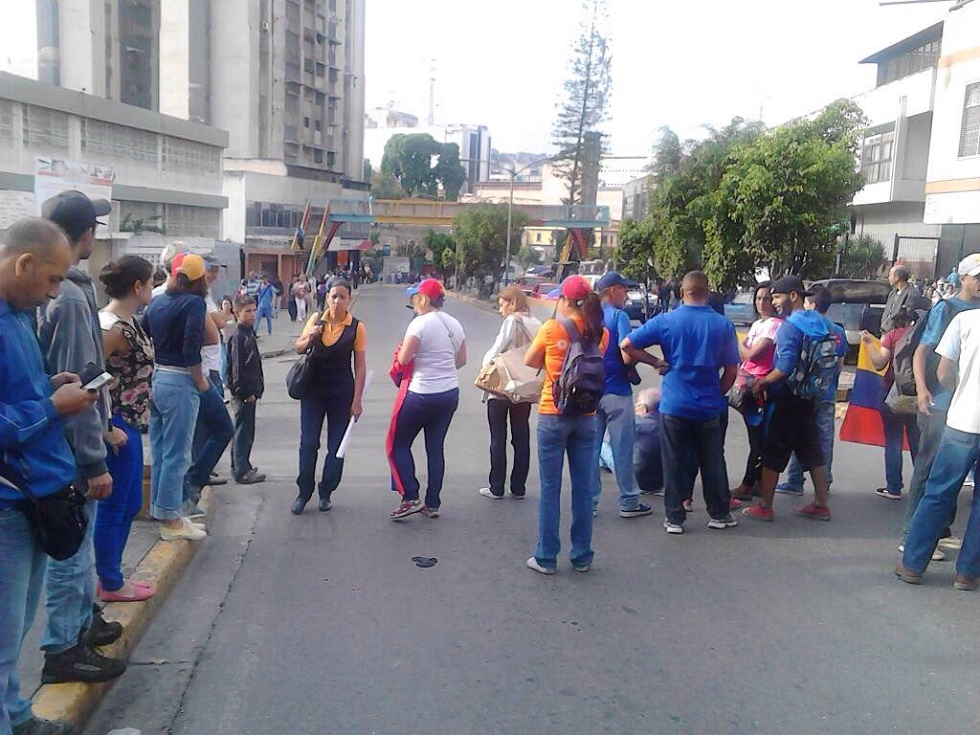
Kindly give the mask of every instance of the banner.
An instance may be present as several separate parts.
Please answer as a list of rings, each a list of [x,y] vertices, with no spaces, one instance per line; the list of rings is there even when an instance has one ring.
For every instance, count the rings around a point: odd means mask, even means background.
[[[112,188],[115,178],[114,167],[72,161],[51,157],[37,157],[34,180],[35,212],[37,216],[41,216],[43,203],[48,199],[66,190],[76,190],[85,194],[91,199],[103,199],[112,202]],[[96,231],[96,239],[106,239],[110,237],[110,227],[100,225]]]

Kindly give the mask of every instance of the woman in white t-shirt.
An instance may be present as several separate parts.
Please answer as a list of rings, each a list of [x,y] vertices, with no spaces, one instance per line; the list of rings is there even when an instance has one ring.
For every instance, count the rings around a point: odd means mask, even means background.
[[[433,519],[439,515],[440,495],[445,468],[444,443],[459,397],[457,371],[467,363],[465,336],[461,325],[455,318],[440,311],[446,296],[442,285],[437,279],[427,279],[408,290],[416,316],[408,327],[396,360],[412,372],[408,388],[394,420],[394,431],[390,446],[389,459],[395,489],[402,494],[402,502],[390,516],[395,521],[419,512]],[[419,433],[424,430],[428,481],[424,505],[419,498],[420,486],[415,474],[412,444]]]

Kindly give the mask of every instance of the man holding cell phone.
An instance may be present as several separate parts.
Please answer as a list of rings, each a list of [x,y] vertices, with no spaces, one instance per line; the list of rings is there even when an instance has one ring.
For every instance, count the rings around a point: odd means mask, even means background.
[[[106,216],[112,208],[106,200],[91,200],[80,191],[65,191],[45,201],[42,206],[43,217],[59,226],[67,236],[72,254],[72,265],[58,295],[41,310],[38,332],[42,352],[50,373],[70,372],[82,376],[83,388],[102,373],[104,362],[102,338],[94,287],[91,278],[78,265],[90,257],[93,249],[98,216]],[[93,539],[95,504],[88,502],[89,525],[81,546],[74,556],[64,561],[52,561],[47,565],[46,596],[47,622],[41,644],[46,657],[41,679],[46,683],[77,681],[90,683],[108,681],[122,674],[127,666],[123,661],[102,656],[93,649],[118,639],[122,632],[122,624],[105,622],[95,603],[95,584]],[[107,499],[112,491],[112,479],[105,462],[107,444],[117,447],[126,441],[126,434],[109,423],[111,412],[108,392],[104,386],[97,388],[99,398],[93,405],[65,422],[66,432],[77,466],[77,486],[91,500]]]

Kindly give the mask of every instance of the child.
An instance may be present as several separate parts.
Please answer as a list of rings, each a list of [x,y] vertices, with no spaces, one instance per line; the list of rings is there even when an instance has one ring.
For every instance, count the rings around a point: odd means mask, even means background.
[[[646,389],[637,394],[635,402],[635,442],[633,448],[633,463],[636,482],[642,494],[664,496],[664,486],[660,432],[660,418],[659,413],[660,391],[653,389]]]
[[[264,392],[264,380],[262,364],[254,329],[257,311],[256,299],[244,294],[235,299],[234,309],[238,327],[228,344],[228,372],[226,384],[231,394],[231,402],[235,415],[234,437],[232,447],[232,472],[238,484],[252,484],[262,482],[267,478],[250,463],[250,455],[255,435],[255,420],[256,404]]]

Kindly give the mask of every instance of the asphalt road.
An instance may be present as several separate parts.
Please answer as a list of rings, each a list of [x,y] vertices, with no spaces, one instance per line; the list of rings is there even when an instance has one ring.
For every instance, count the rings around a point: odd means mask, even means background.
[[[461,372],[462,400],[448,439],[448,465],[442,518],[388,521],[396,496],[389,490],[383,444],[394,390],[385,376],[390,355],[410,317],[400,288],[364,289],[355,311],[369,329],[369,366],[377,372],[332,511],[290,515],[298,442],[298,408],[281,387],[290,359],[266,360],[268,396],[260,405],[255,460],[271,477],[263,486],[219,488],[217,520],[205,544],[85,732],[95,735],[123,725],[174,735],[657,733],[974,733],[979,730],[978,595],[952,591],[952,564],[934,564],[923,587],[908,587],[891,574],[904,501],[885,501],[871,493],[882,477],[882,450],[838,443],[831,524],[793,518],[798,499],[778,498],[776,524],[745,521],[733,530],[710,531],[701,501],[683,537],[665,535],[659,515],[627,521],[616,516],[613,478],[603,474],[605,493],[595,528],[596,561],[589,574],[575,574],[563,558],[556,577],[542,577],[523,566],[536,541],[536,476],[531,478],[527,500],[488,501],[477,494],[488,469],[486,419],[472,379],[498,324],[496,315],[453,301],[446,307],[466,328],[472,364]],[[726,456],[733,484],[739,478],[746,447],[743,428],[733,420]],[[439,559],[433,568],[417,568],[410,559],[418,554]]]

